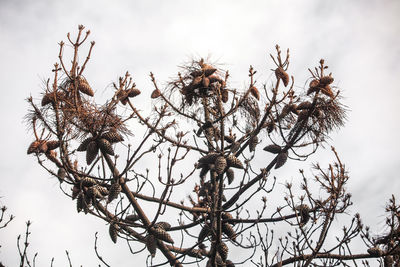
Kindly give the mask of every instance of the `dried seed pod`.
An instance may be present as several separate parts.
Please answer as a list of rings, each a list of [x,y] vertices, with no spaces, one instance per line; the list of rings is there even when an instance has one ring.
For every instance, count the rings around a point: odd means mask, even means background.
[[[321,85],[320,84],[319,80],[315,79],[314,79],[310,82],[309,87],[310,88],[317,88]]]
[[[226,136],[225,134],[224,139],[224,140],[231,144],[235,141],[235,137],[232,135]]]
[[[170,243],[174,243],[173,239],[171,237],[164,229],[160,227],[157,227],[153,229],[152,233],[156,239],[157,239]]]
[[[192,88],[195,89],[201,87],[202,83],[202,79],[203,81],[202,77],[198,76],[199,77],[195,77],[192,82],[191,85]]]
[[[64,168],[59,168],[57,173],[57,177],[60,183],[62,183],[64,180],[66,176],[66,172]]]
[[[252,136],[254,137],[250,138],[249,143],[249,148],[250,152],[254,152],[256,148],[256,147],[258,144],[258,137],[256,136]]]
[[[94,160],[97,156],[99,148],[96,142],[94,141],[90,141],[87,147],[86,154],[86,159],[87,165],[90,165]]]
[[[38,151],[42,153],[46,153],[48,150],[47,141],[42,140],[41,142],[40,140],[40,145],[38,147]]]
[[[110,131],[105,133],[100,137],[107,140],[112,143],[115,143],[124,141],[123,137],[118,132],[114,131]]]
[[[230,168],[228,168],[226,172],[226,174],[228,181],[229,186],[234,180],[234,171]]]
[[[159,227],[165,230],[169,230],[171,227],[171,225],[167,222],[160,221],[162,222],[158,222],[154,224],[154,227],[157,227],[155,228]]]
[[[209,226],[205,224],[201,230],[198,236],[198,242],[202,242],[205,238],[209,236],[211,232],[211,230]]]
[[[280,152],[277,156],[277,160],[275,165],[275,169],[277,169],[284,165],[286,162],[288,157],[288,153],[287,151],[285,152]]]
[[[223,83],[223,79],[216,75],[210,75],[212,76],[208,76],[208,78],[211,84],[212,83],[216,82]]]
[[[289,81],[289,76],[282,67],[278,67],[275,71],[276,78],[278,79],[282,79],[283,83],[285,87],[288,85]]]
[[[309,114],[308,110],[303,110],[298,114],[297,121],[300,122],[307,119],[308,117],[308,112]]]
[[[234,219],[232,215],[231,214],[227,212],[223,212],[222,214],[221,212],[221,216],[223,220],[225,220]],[[228,222],[229,224],[234,225],[235,225],[235,222]]]
[[[238,158],[233,155],[230,155],[226,158],[227,164],[230,168],[231,167],[235,168],[244,169],[244,167],[242,163]]]
[[[108,198],[108,202],[112,202],[113,200],[117,198],[122,189],[119,183],[113,183],[110,188]]]
[[[373,248],[369,248],[367,251],[371,256],[378,257],[382,256],[385,253],[378,247],[371,247]]]
[[[86,151],[89,144],[93,139],[92,138],[88,138],[84,140],[77,149],[77,151]]]
[[[237,141],[233,142],[230,148],[230,150],[232,153],[236,153],[240,148],[240,142],[235,142]]]
[[[95,180],[92,178],[88,177],[84,177],[80,182],[82,185],[83,186],[89,187],[94,185],[97,184],[96,180]]]
[[[110,223],[109,229],[109,233],[110,237],[114,244],[115,243],[117,242],[118,232],[118,225],[117,225],[114,223]]]
[[[41,101],[41,105],[44,106],[45,106],[51,103],[54,103],[54,92],[49,92],[51,93],[47,93],[43,95],[43,97]]]
[[[271,153],[277,154],[281,152],[281,147],[279,145],[274,144],[266,146],[263,150]]]
[[[136,214],[132,214],[130,215],[129,215],[125,217],[125,220],[130,222],[134,222],[140,219],[140,217]]]
[[[90,96],[94,96],[94,93],[92,89],[87,81],[84,77],[80,76],[77,77],[78,85],[78,90],[85,94],[89,95]]]
[[[76,199],[80,192],[80,188],[78,184],[77,186],[76,183],[71,190],[72,190],[72,198],[73,200]]]
[[[101,196],[107,196],[109,193],[108,189],[104,187],[99,185],[95,185],[96,189],[100,192]]]
[[[85,199],[85,197],[83,193],[82,192],[80,193],[79,194],[77,198],[77,209],[78,213],[82,211],[83,210],[85,214],[87,214],[89,210],[88,203]]]
[[[137,96],[142,92],[138,89],[136,88],[132,88],[128,90],[128,97],[135,97]]]
[[[114,155],[114,151],[111,144],[108,140],[104,138],[100,138],[97,142],[98,146],[103,153],[106,153],[110,155]]]
[[[208,172],[210,168],[207,166],[202,168],[201,169],[199,177],[200,175],[200,178],[204,178]]]
[[[29,147],[28,146],[27,154],[31,154],[35,152],[38,152],[38,148],[40,144],[40,142],[39,141],[35,141],[31,143]]]
[[[152,257],[155,257],[156,252],[157,248],[157,242],[156,238],[152,235],[147,235],[146,238],[146,246]]]
[[[320,87],[310,87],[307,91],[307,95],[309,95],[320,90]]]
[[[258,100],[260,100],[260,95],[259,91],[255,86],[251,86],[249,90],[250,90],[251,95]]]
[[[59,147],[60,143],[59,141],[53,140],[51,141],[47,141],[47,144],[48,150],[53,150]]]
[[[234,241],[236,240],[236,233],[231,225],[227,223],[223,223],[222,226],[222,232],[230,239]]]
[[[207,164],[214,163],[216,159],[219,155],[220,154],[212,152],[208,154],[199,159],[198,163],[203,163]]]
[[[161,96],[161,91],[158,89],[156,89],[152,92],[151,97],[153,99],[155,99]]]
[[[204,70],[204,75],[207,76],[209,76],[213,74],[217,71],[217,69],[209,65],[205,64],[204,64],[202,68],[203,72]]]
[[[291,109],[290,104],[286,104],[282,109],[281,113],[279,114],[279,118],[280,120],[284,118],[289,114]]]
[[[97,198],[101,198],[102,196],[102,195],[99,191],[96,186],[92,186],[88,188],[87,193],[88,197],[93,198],[91,199]]]
[[[227,103],[229,99],[229,91],[227,89],[223,89],[221,92],[221,99],[223,103]]]
[[[226,263],[226,267],[235,267],[235,266],[232,261],[228,260],[226,260],[225,265]]]
[[[328,85],[324,86],[326,87],[320,88],[321,89],[321,93],[322,93],[327,96],[331,98],[334,98],[334,95],[330,86]]]
[[[210,84],[210,80],[206,77],[203,77],[202,82],[203,87],[208,88]]]
[[[308,101],[305,101],[301,103],[297,106],[297,110],[310,109],[312,107],[312,103]]]
[[[267,122],[265,126],[267,128],[267,132],[270,133],[271,133],[275,130],[276,126],[275,128],[275,123],[272,119],[271,121]]]
[[[224,262],[225,261],[226,261],[228,255],[229,249],[227,245],[223,242],[221,241],[218,246],[217,250]]]
[[[305,224],[309,221],[310,217],[309,210],[310,210],[308,206],[306,204],[302,204],[297,207],[298,212],[299,210],[300,220],[300,224],[304,225]]]
[[[215,163],[215,171],[219,174],[223,174],[226,167],[227,167],[227,163],[226,159],[222,156],[218,156],[216,159],[214,165]]]
[[[384,267],[392,267],[394,262],[394,260],[392,256],[388,255],[384,257]]]
[[[330,76],[324,76],[320,78],[320,82],[322,86],[328,85],[332,83],[334,80],[334,78],[333,77],[329,75]]]

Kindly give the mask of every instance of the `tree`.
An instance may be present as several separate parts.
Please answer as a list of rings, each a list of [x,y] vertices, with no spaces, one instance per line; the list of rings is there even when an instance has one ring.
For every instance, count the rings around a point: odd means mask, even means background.
[[[28,99],[31,109],[26,116],[35,138],[26,152],[36,156],[40,165],[47,171],[59,179],[62,192],[76,202],[77,211],[92,215],[107,222],[109,226],[109,235],[113,242],[125,239],[132,253],[149,253],[147,265],[158,266],[169,264],[176,267],[199,262],[204,266],[233,266],[252,263],[256,266],[280,266],[294,264],[301,266],[337,266],[362,261],[362,265],[369,266],[367,259],[374,258],[386,266],[399,265],[400,209],[393,196],[389,203],[387,223],[389,230],[386,236],[372,237],[357,213],[333,245],[326,241],[334,219],[345,212],[352,203],[346,186],[349,176],[338,154],[332,146],[335,161],[326,168],[315,163],[312,179],[301,169],[299,175],[302,182],[301,192],[294,190],[291,183],[287,183],[282,206],[279,201],[266,198],[276,189],[275,170],[284,166],[287,160],[305,160],[325,143],[331,131],[342,127],[346,119],[346,108],[341,104],[340,91],[333,85],[334,79],[323,59],[315,69],[309,69],[311,77],[307,91],[294,91],[294,76],[288,76],[289,50],[285,53],[276,45],[276,56],[270,55],[276,67],[273,71],[276,78],[271,85],[258,83],[255,79],[256,70],[249,66],[249,85],[243,92],[229,87],[229,74],[203,59],[195,60],[181,67],[181,72],[164,87],[160,88],[153,73],[149,73],[154,87],[151,94],[152,112],[148,117],[135,107],[135,99],[141,92],[128,72],[113,85],[114,90],[104,104],[98,104],[94,98],[95,93],[84,74],[95,43],[91,42],[88,53],[83,63],[78,60],[81,47],[85,45],[90,32],[83,33],[84,27],[80,27],[75,41],[68,33],[68,40],[73,48],[72,65],[68,67],[63,56],[65,44],[60,41],[59,62],[53,65],[54,78],[48,80],[40,104],[34,103],[32,96]],[[279,236],[273,228],[278,224],[290,225],[294,231]],[[365,245],[362,252],[353,253],[352,243],[359,236]],[[231,250],[241,249],[246,257],[233,263]],[[192,191],[187,199],[178,199],[179,191],[188,188]],[[138,141],[131,136],[142,127],[146,135]],[[152,161],[152,167],[145,168],[148,160]],[[107,265],[102,256],[97,254],[100,260]],[[157,263],[152,262],[157,253]]]

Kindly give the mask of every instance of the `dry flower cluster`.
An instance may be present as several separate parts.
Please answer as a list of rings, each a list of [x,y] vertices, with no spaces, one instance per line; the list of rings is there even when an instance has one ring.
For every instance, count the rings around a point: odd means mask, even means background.
[[[258,83],[255,78],[256,70],[250,65],[248,87],[243,90],[231,88],[229,81],[229,73],[201,59],[182,66],[180,73],[164,87],[160,88],[153,73],[149,74],[154,88],[147,92],[138,89],[131,75],[127,73],[113,84],[113,93],[105,103],[100,105],[95,100],[96,92],[90,85],[90,77],[84,77],[84,71],[90,58],[94,42],[90,44],[89,51],[83,63],[78,62],[80,48],[86,43],[89,33],[80,25],[76,40],[67,35],[73,50],[72,65],[67,68],[63,55],[65,44],[60,42],[59,62],[54,65],[54,78],[48,82],[39,105],[32,97],[28,99],[31,109],[26,118],[34,134],[34,139],[28,150],[47,171],[59,179],[61,191],[74,201],[78,211],[95,216],[107,222],[110,238],[114,243],[122,239],[126,241],[132,254],[148,253],[147,266],[198,264],[202,266],[345,266],[359,263],[369,267],[368,259],[377,259],[383,266],[399,266],[400,208],[393,197],[388,207],[388,235],[377,238],[372,237],[357,214],[334,243],[326,242],[332,223],[339,214],[343,214],[352,203],[346,186],[349,176],[336,151],[332,148],[336,160],[325,169],[316,163],[313,177],[309,178],[301,169],[299,177],[303,182],[300,192],[287,183],[282,199],[284,206],[266,197],[276,188],[275,169],[282,168],[288,160],[304,160],[324,144],[331,131],[344,125],[347,111],[341,103],[339,90],[334,86],[334,79],[323,59],[317,67],[309,70],[311,75],[308,88],[298,91],[294,90],[294,77],[288,74],[289,50],[285,53],[276,45],[276,56],[270,55],[275,65],[275,79],[270,85]],[[134,104],[138,94],[152,102],[152,114],[146,117]],[[360,236],[366,245],[362,252],[353,253],[351,241]],[[292,231],[281,236],[273,229],[278,224],[290,225]],[[193,190],[186,199],[178,200],[178,191],[189,187]],[[132,137],[139,127],[145,128],[145,135],[139,141]],[[260,168],[255,162],[257,158],[271,159]],[[150,169],[144,168],[147,158],[158,164]],[[96,252],[100,261],[109,266],[101,255]],[[160,252],[165,258],[157,256]]]

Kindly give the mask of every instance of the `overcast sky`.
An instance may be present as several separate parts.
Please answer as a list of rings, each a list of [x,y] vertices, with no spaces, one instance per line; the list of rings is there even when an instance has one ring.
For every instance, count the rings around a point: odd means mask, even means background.
[[[65,250],[69,250],[74,265],[94,266],[98,263],[93,250],[94,232],[99,231],[105,258],[114,266],[126,266],[140,260],[126,253],[124,258],[118,257],[118,253],[126,249],[125,244],[112,245],[108,237],[107,224],[92,217],[76,213],[75,204],[60,193],[57,180],[40,168],[34,158],[26,155],[26,150],[33,138],[22,121],[28,107],[25,99],[31,95],[38,98],[43,86],[42,81],[51,76],[52,65],[57,61],[59,41],[65,40],[67,32],[76,33],[77,25],[82,24],[92,32],[89,39],[97,41],[86,74],[96,92],[104,92],[109,85],[128,70],[133,74],[137,84],[142,89],[143,101],[152,90],[148,75],[152,70],[161,83],[176,73],[178,65],[194,56],[212,57],[222,63],[224,68],[230,69],[233,85],[239,87],[246,83],[248,66],[252,64],[258,71],[258,81],[270,80],[270,69],[274,66],[267,56],[278,42],[283,49],[290,48],[292,58],[290,71],[295,77],[297,86],[301,88],[308,77],[307,68],[315,66],[321,57],[326,60],[344,96],[344,102],[350,109],[347,125],[331,137],[330,144],[334,145],[349,169],[351,178],[348,187],[353,196],[352,212],[359,211],[367,224],[376,232],[382,231],[384,224],[383,207],[392,193],[398,194],[400,187],[398,171],[400,164],[399,150],[400,146],[399,89],[400,65],[400,1],[390,1],[187,1],[22,1],[0,0],[0,76],[2,95],[0,99],[1,128],[0,181],[0,205],[6,205],[17,218],[6,230],[0,230],[0,260],[7,266],[15,266],[19,263],[16,242],[17,235],[24,232],[24,223],[29,219],[33,221],[30,253],[38,252],[38,266],[50,265],[51,258],[55,256],[55,266],[66,266]],[[332,157],[331,152],[321,151],[310,160],[328,162]],[[298,178],[295,167],[287,179]],[[310,161],[302,167],[308,169]]]

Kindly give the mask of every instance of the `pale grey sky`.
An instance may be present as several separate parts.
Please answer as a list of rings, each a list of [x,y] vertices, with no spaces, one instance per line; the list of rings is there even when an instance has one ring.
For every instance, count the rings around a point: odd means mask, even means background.
[[[92,31],[89,39],[97,41],[86,74],[93,87],[100,93],[127,70],[133,73],[136,82],[144,93],[151,93],[151,85],[147,75],[152,70],[161,83],[176,73],[178,65],[187,60],[193,55],[206,57],[211,54],[212,58],[225,64],[224,68],[230,69],[233,85],[240,87],[247,82],[247,69],[251,63],[259,72],[258,81],[268,81],[273,66],[267,55],[274,50],[275,44],[291,49],[291,73],[295,75],[297,86],[302,87],[308,77],[307,68],[315,66],[320,58],[325,58],[334,75],[336,85],[340,87],[350,110],[346,126],[332,136],[330,144],[334,145],[349,169],[351,177],[348,187],[353,196],[353,211],[360,211],[366,223],[371,225],[373,230],[380,231],[384,222],[383,207],[392,193],[399,197],[400,181],[398,176],[400,139],[399,97],[400,57],[400,1],[395,1],[227,1],[75,1],[22,1],[0,0],[0,72],[2,96],[0,100],[1,125],[0,184],[0,205],[7,205],[16,218],[6,231],[0,231],[0,260],[8,266],[16,266],[18,262],[16,236],[25,231],[24,222],[29,219],[33,221],[30,253],[39,252],[38,266],[50,265],[51,258],[55,257],[55,266],[65,266],[67,262],[64,251],[70,251],[74,265],[93,266],[98,262],[93,250],[94,232],[99,231],[104,256],[112,266],[127,266],[142,259],[122,252],[127,250],[122,241],[115,245],[109,241],[107,224],[92,217],[76,213],[75,204],[60,193],[57,180],[39,167],[34,158],[26,156],[26,150],[33,138],[22,121],[28,107],[25,98],[29,96],[38,97],[42,87],[42,81],[51,75],[51,67],[57,61],[59,41],[65,40],[67,32],[75,33],[79,23]],[[309,160],[327,162],[332,158],[329,151],[320,151]],[[297,176],[297,165],[293,164],[282,178],[293,179]],[[310,162],[301,167],[307,170]]]

